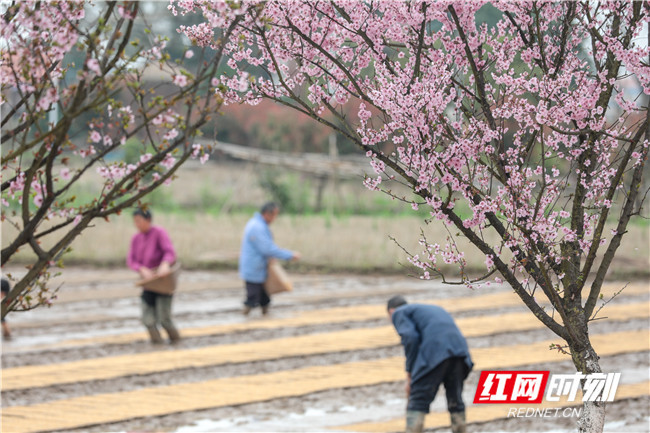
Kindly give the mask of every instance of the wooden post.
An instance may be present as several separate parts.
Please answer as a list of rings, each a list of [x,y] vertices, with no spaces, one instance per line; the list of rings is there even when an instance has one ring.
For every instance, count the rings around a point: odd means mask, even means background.
[[[336,211],[341,209],[342,200],[339,182],[338,163],[339,165],[339,155],[336,140],[336,134],[332,132],[329,136],[329,155],[332,162],[332,169],[330,175],[334,189],[336,200]],[[333,213],[332,204],[330,204],[330,213]]]

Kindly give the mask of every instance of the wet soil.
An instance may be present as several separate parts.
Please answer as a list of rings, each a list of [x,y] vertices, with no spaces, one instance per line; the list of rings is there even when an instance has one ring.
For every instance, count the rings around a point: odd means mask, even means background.
[[[3,342],[2,368],[65,362],[124,354],[195,348],[214,345],[240,343],[365,327],[388,326],[386,319],[310,326],[261,329],[189,338],[174,346],[154,346],[144,341],[122,344],[89,344],[67,348],[38,347],[72,339],[83,339],[143,331],[139,322],[139,298],[136,290],[131,291],[128,275],[120,272],[114,280],[110,270],[65,269],[70,282],[63,285],[62,296],[65,301],[50,308],[9,316],[8,320],[14,331],[14,341]],[[75,431],[94,432],[151,431],[320,431],[334,429],[338,425],[403,417],[405,401],[402,381],[372,386],[330,390],[293,398],[285,398],[246,405],[172,414],[83,428]],[[207,367],[181,369],[160,373],[80,383],[2,392],[2,407],[29,405],[87,395],[117,392],[243,375],[268,373],[305,367],[402,356],[401,346]],[[391,294],[403,293],[412,301],[426,299],[477,296],[509,289],[495,285],[479,290],[472,290],[404,277],[337,275],[308,275],[299,277],[294,292],[277,296],[273,304],[272,317],[283,317],[292,312],[372,303],[383,304]],[[242,287],[234,273],[185,272],[183,280],[188,288],[174,296],[174,317],[180,329],[258,319],[259,312],[244,320],[241,315]],[[648,431],[649,399],[645,397],[614,402],[607,408],[607,419],[613,431]],[[576,419],[567,418],[549,419],[528,418],[524,419],[505,419],[469,426],[468,432],[527,431],[573,431]],[[601,358],[604,371],[625,371],[625,380],[638,382],[648,380],[649,353],[641,352]],[[555,338],[548,329],[506,333],[467,339],[471,348],[526,344]],[[597,334],[648,328],[648,319],[635,319],[616,322],[604,320],[592,323],[591,334]],[[484,310],[456,313],[456,318],[526,311],[522,306],[499,308],[486,306]],[[562,363],[540,364],[525,367],[558,373],[574,371],[572,363],[568,359]],[[465,400],[472,401],[479,374],[474,371],[465,383]],[[637,302],[648,299],[649,293],[631,296],[621,295],[621,302]],[[432,406],[431,411],[445,411],[444,398],[439,396]],[[112,290],[120,296],[106,295]]]

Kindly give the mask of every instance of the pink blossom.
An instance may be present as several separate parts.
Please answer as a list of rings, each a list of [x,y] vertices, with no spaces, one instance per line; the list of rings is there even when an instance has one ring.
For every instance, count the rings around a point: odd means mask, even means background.
[[[25,173],[23,172],[19,172],[15,177],[15,179],[11,181],[10,180],[9,191],[13,199],[15,197],[15,193],[23,190],[25,183]]]
[[[191,59],[194,55],[194,52],[192,50],[188,50],[185,52],[185,56],[183,56],[187,59]]]
[[[101,75],[101,71],[99,61],[96,59],[91,58],[86,62],[86,66],[97,75]]]
[[[65,167],[60,170],[60,175],[63,180],[70,180],[72,176],[71,177],[71,172],[69,168]]]
[[[365,122],[369,120],[371,116],[371,112],[366,109],[366,105],[362,102],[359,107],[358,115],[360,120],[363,122]]]
[[[172,140],[179,135],[178,131],[174,128],[174,129],[169,130],[163,137],[164,140]]]
[[[102,139],[102,138],[101,134],[97,131],[92,131],[90,137],[91,141],[95,143],[99,143]]]
[[[202,145],[198,144],[193,144],[192,147],[193,150],[192,151],[191,157],[193,158],[197,158],[202,150]]]
[[[35,179],[31,182],[31,188],[39,194],[43,192],[43,188],[39,180]]]
[[[174,75],[173,79],[173,83],[178,86],[181,87],[183,87],[187,85],[188,81],[186,76],[181,74],[176,74],[178,75]]]
[[[128,10],[123,6],[119,5],[117,9],[118,9],[119,14],[124,18],[129,20],[133,20],[135,17],[135,15],[134,11]]]
[[[176,158],[174,158],[171,154],[167,154],[166,156],[160,164],[168,170],[169,170],[173,167],[176,162]]]
[[[91,155],[97,154],[95,149],[92,145],[88,147],[89,148],[79,150],[78,153],[82,158],[85,158]]]
[[[503,250],[510,260],[508,281],[520,281],[523,286],[536,283],[521,262],[525,256],[550,269],[566,261],[563,242],[578,242],[582,251],[598,246],[595,237],[600,211],[613,205],[610,194],[625,149],[634,141],[644,109],[623,86],[624,76],[609,79],[609,66],[593,69],[592,64],[607,65],[614,58],[643,92],[650,92],[650,67],[647,63],[648,49],[642,38],[648,20],[636,16],[630,3],[543,3],[533,13],[529,4],[514,2],[492,2],[493,7],[512,14],[497,19],[495,25],[478,25],[476,15],[486,2],[364,2],[355,0],[337,3],[292,2],[290,9],[282,0],[244,3],[235,9],[220,1],[200,8],[204,19],[198,24],[178,29],[199,46],[216,48],[219,41],[214,29],[224,29],[237,22],[233,43],[225,44],[229,69],[210,83],[227,104],[245,103],[255,106],[262,98],[296,102],[295,107],[307,107],[318,121],[329,122],[330,110],[350,101],[360,101],[351,115],[341,110],[346,128],[354,134],[376,173],[384,175],[389,161],[397,167],[398,179],[417,193],[423,193],[432,220],[444,226],[449,235],[442,246],[422,239],[422,254],[408,259],[424,273],[441,261],[464,268],[466,261],[456,242],[465,230],[486,242],[493,234],[500,239],[484,262],[490,270]],[[584,215],[571,221],[572,192],[577,184],[585,190]],[[572,6],[576,17],[561,39],[555,33],[556,24],[564,19]],[[171,6],[174,13],[198,12],[196,1],[180,1]],[[542,38],[521,37],[521,30],[539,24]],[[378,191],[385,177],[366,177],[364,186]],[[258,77],[250,81],[246,70],[265,69],[273,78]],[[646,158],[639,143],[629,164],[642,164]],[[585,46],[585,35],[600,35]],[[595,139],[583,141],[586,129]],[[572,227],[578,219],[585,222],[581,228]],[[505,233],[494,227],[495,216]],[[457,19],[452,19],[448,8],[454,8]],[[603,100],[603,95],[613,94],[612,101]],[[618,18],[624,26],[613,28]],[[537,253],[539,244],[544,247],[544,254]],[[439,24],[433,29],[428,24],[434,20]],[[193,158],[201,153],[192,147]],[[467,30],[462,38],[458,27]],[[616,104],[622,113],[611,111]],[[625,43],[623,32],[631,37]]]

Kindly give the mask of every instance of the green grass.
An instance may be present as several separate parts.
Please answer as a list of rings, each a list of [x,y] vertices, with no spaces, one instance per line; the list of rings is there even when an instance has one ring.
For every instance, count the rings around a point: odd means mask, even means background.
[[[271,228],[279,246],[302,252],[303,259],[300,263],[288,265],[292,271],[347,272],[417,274],[407,261],[407,256],[388,236],[393,237],[413,254],[422,252],[418,243],[421,227],[430,241],[444,243],[447,233],[440,223],[426,225],[416,216],[401,216],[327,215],[298,215],[282,214]],[[200,269],[236,269],[242,231],[251,214],[242,213],[214,215],[186,210],[154,213],[154,223],[162,225],[168,230],[184,267]],[[108,223],[102,220],[98,221],[72,244],[72,250],[65,258],[66,265],[81,264],[103,267],[124,266],[130,238],[135,232],[130,214],[114,218]],[[611,275],[626,278],[648,277],[648,226],[631,226],[611,268]],[[462,238],[459,242],[461,250],[465,251],[469,270],[474,275],[485,272],[484,255]],[[12,259],[12,263],[29,263],[34,257],[26,248]],[[4,224],[2,228],[3,242],[16,236],[11,226]],[[443,267],[451,276],[459,274],[455,266]]]
[[[302,270],[408,273],[406,254],[388,238],[394,237],[413,254],[421,253],[418,241],[422,228],[430,241],[444,244],[448,234],[441,223],[424,224],[429,215],[426,205],[414,212],[409,205],[392,199],[386,195],[366,190],[359,181],[341,181],[338,193],[331,184],[325,192],[322,212],[315,212],[315,193],[313,180],[293,174],[277,182],[282,185],[288,179],[301,186],[294,191],[282,186],[292,196],[293,206],[285,210],[273,227],[277,242],[282,246],[303,252],[304,260],[297,267]],[[171,186],[161,188],[148,196],[147,201],[154,213],[154,221],[170,231],[185,267],[235,268],[242,230],[246,222],[262,203],[272,198],[258,180],[255,167],[227,163],[185,166]],[[120,216],[111,218],[111,224],[99,220],[72,244],[73,251],[66,257],[66,264],[83,263],[98,266],[123,266],[130,237],[134,232],[129,211]],[[647,274],[650,221],[634,217],[611,271],[620,274]],[[88,202],[97,195],[100,185],[92,176],[90,181],[75,186],[71,194],[76,195],[78,203]],[[483,255],[465,241],[469,267],[478,272],[485,270]],[[2,225],[3,246],[17,235],[12,226],[6,223]],[[455,209],[463,219],[470,217],[471,212],[466,204],[458,202]],[[34,258],[25,249],[11,260],[27,263]],[[611,218],[606,233],[615,225],[616,220]],[[489,242],[498,243],[495,238]]]

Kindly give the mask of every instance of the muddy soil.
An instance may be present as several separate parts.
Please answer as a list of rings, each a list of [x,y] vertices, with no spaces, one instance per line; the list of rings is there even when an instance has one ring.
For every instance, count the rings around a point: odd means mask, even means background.
[[[295,429],[297,420],[303,417],[320,426],[335,426],[350,418],[349,413],[361,413],[368,417],[365,421],[373,420],[373,414],[381,419],[403,416],[406,403],[402,382],[394,382],[373,386],[330,390],[301,397],[277,399],[271,401],[231,407],[173,414],[161,417],[141,419],[75,430],[93,432],[120,431],[179,431],[197,424],[197,420],[213,420],[214,431],[322,431],[322,429],[307,430]],[[469,426],[468,432],[496,432],[500,431],[527,432],[544,432],[574,428],[576,418],[542,419],[529,418],[501,420]],[[624,422],[631,425],[650,416],[650,406],[643,407],[643,402],[648,402],[648,398],[618,401],[608,406],[608,422]],[[647,377],[648,353],[635,353],[602,358],[602,367],[610,372],[625,365],[629,381]],[[531,370],[550,370],[554,373],[570,373],[574,371],[571,361],[558,363],[535,364],[524,367]],[[470,375],[465,383],[464,401],[472,401],[479,375],[475,372]],[[431,406],[431,411],[445,411],[445,405],[441,394]],[[433,431],[447,431],[442,428]],[[642,433],[648,430],[638,430]]]
[[[14,331],[14,340],[3,343],[2,368],[65,362],[124,354],[196,348],[214,345],[249,342],[366,327],[388,326],[386,319],[309,326],[262,329],[188,338],[176,346],[153,346],[144,341],[122,344],[91,343],[65,348],[54,348],[53,344],[70,340],[95,338],[143,331],[139,319],[140,300],[128,273],[120,271],[69,268],[62,277],[61,302],[51,308],[11,315],[7,318]],[[406,402],[401,381],[373,386],[331,390],[294,398],[286,398],[251,404],[132,420],[83,428],[78,432],[166,431],[184,433],[203,431],[321,431],[334,429],[340,425],[402,417]],[[189,368],[154,374],[3,392],[2,407],[20,406],[101,393],[109,393],[244,375],[268,373],[305,367],[402,356],[401,346],[199,368]],[[297,275],[294,292],[274,297],[271,317],[285,317],[294,312],[371,303],[383,304],[394,293],[406,294],[410,301],[437,298],[469,297],[510,290],[498,285],[472,290],[404,277],[339,275]],[[174,299],[174,316],[179,329],[260,320],[258,310],[249,319],[241,316],[242,286],[235,273],[198,271],[183,273],[183,287]],[[614,431],[633,431],[648,432],[648,397],[615,402],[608,407],[607,419]],[[469,426],[468,432],[525,431],[570,431],[575,425],[575,419],[532,419],[506,419]],[[623,371],[623,380],[632,383],[648,380],[649,353],[641,352],[601,358],[601,364],[606,371]],[[553,339],[554,335],[545,328],[531,331],[505,333],[467,339],[471,348],[521,344]],[[593,322],[591,335],[648,328],[648,319],[636,319],[616,322],[604,320]],[[505,307],[485,306],[483,310],[457,313],[456,318],[526,311],[523,306]],[[566,362],[526,366],[555,373],[574,371],[568,358]],[[469,376],[465,389],[465,402],[473,400],[478,373]],[[623,296],[615,302],[638,302],[649,299],[649,293]],[[445,403],[441,393],[431,407],[431,411],[445,411]]]

